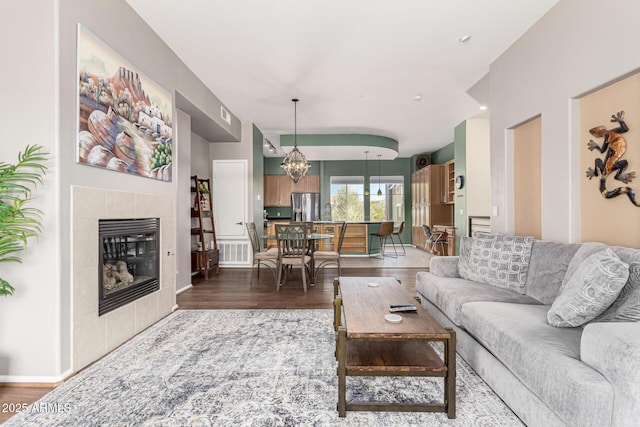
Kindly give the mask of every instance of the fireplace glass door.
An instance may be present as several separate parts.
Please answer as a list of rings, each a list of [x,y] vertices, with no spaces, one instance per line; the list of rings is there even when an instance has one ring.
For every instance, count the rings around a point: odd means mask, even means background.
[[[104,314],[159,289],[159,218],[154,218],[143,219],[99,220],[100,247],[99,314]]]

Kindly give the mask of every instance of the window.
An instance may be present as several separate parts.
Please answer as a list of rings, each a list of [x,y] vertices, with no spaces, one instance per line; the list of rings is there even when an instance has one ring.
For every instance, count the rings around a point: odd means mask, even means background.
[[[370,215],[371,221],[375,221],[390,220],[398,223],[404,221],[404,176],[371,176],[370,205]],[[383,194],[378,196],[379,188]]]
[[[335,221],[364,221],[364,177],[360,176],[332,176],[330,179],[331,205],[331,219]]]

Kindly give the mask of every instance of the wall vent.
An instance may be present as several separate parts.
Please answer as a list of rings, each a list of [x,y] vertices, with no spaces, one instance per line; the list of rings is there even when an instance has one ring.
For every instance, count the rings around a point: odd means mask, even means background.
[[[231,115],[228,110],[226,110],[222,105],[221,107],[221,118],[230,125],[231,125]]]
[[[249,241],[232,241],[220,242],[219,240],[218,244],[220,255],[220,265],[231,266],[235,265],[242,266],[249,266],[251,262],[250,258]]]

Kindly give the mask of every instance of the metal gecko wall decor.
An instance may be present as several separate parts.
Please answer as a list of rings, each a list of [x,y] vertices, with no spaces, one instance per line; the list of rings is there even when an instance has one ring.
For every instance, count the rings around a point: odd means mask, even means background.
[[[599,189],[603,197],[608,199],[627,194],[628,198],[635,206],[640,207],[640,203],[636,199],[635,191],[627,185],[607,191],[606,184],[607,177],[615,171],[614,179],[620,181],[625,184],[629,184],[636,176],[635,172],[626,172],[628,165],[628,161],[621,158],[626,151],[627,143],[622,134],[626,133],[629,129],[624,120],[624,110],[612,115],[610,121],[618,123],[618,127],[612,129],[608,129],[604,126],[597,126],[589,130],[590,134],[598,138],[603,138],[602,146],[593,140],[590,140],[587,146],[590,151],[597,150],[602,154],[605,154],[604,160],[600,158],[595,159],[594,167],[589,167],[586,171],[586,175],[590,180],[595,176],[600,178]]]

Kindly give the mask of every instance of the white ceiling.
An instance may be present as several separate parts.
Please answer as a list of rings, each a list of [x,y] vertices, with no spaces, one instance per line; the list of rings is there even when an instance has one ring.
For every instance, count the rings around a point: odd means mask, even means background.
[[[294,119],[292,97],[300,98],[297,108],[298,134],[362,133],[386,136],[398,141],[400,158],[436,150],[453,141],[453,130],[458,123],[479,113],[480,104],[465,92],[489,71],[489,65],[560,0],[322,0],[126,0],[134,9],[231,111],[243,121],[253,122],[272,141],[279,141],[278,134],[293,134]],[[343,152],[332,149],[304,151],[309,160],[325,160],[323,153],[331,153],[331,157],[364,158],[363,147]],[[458,39],[467,33],[473,37],[463,44]],[[415,95],[422,95],[422,101],[414,101]],[[278,157],[285,153],[279,148]]]

